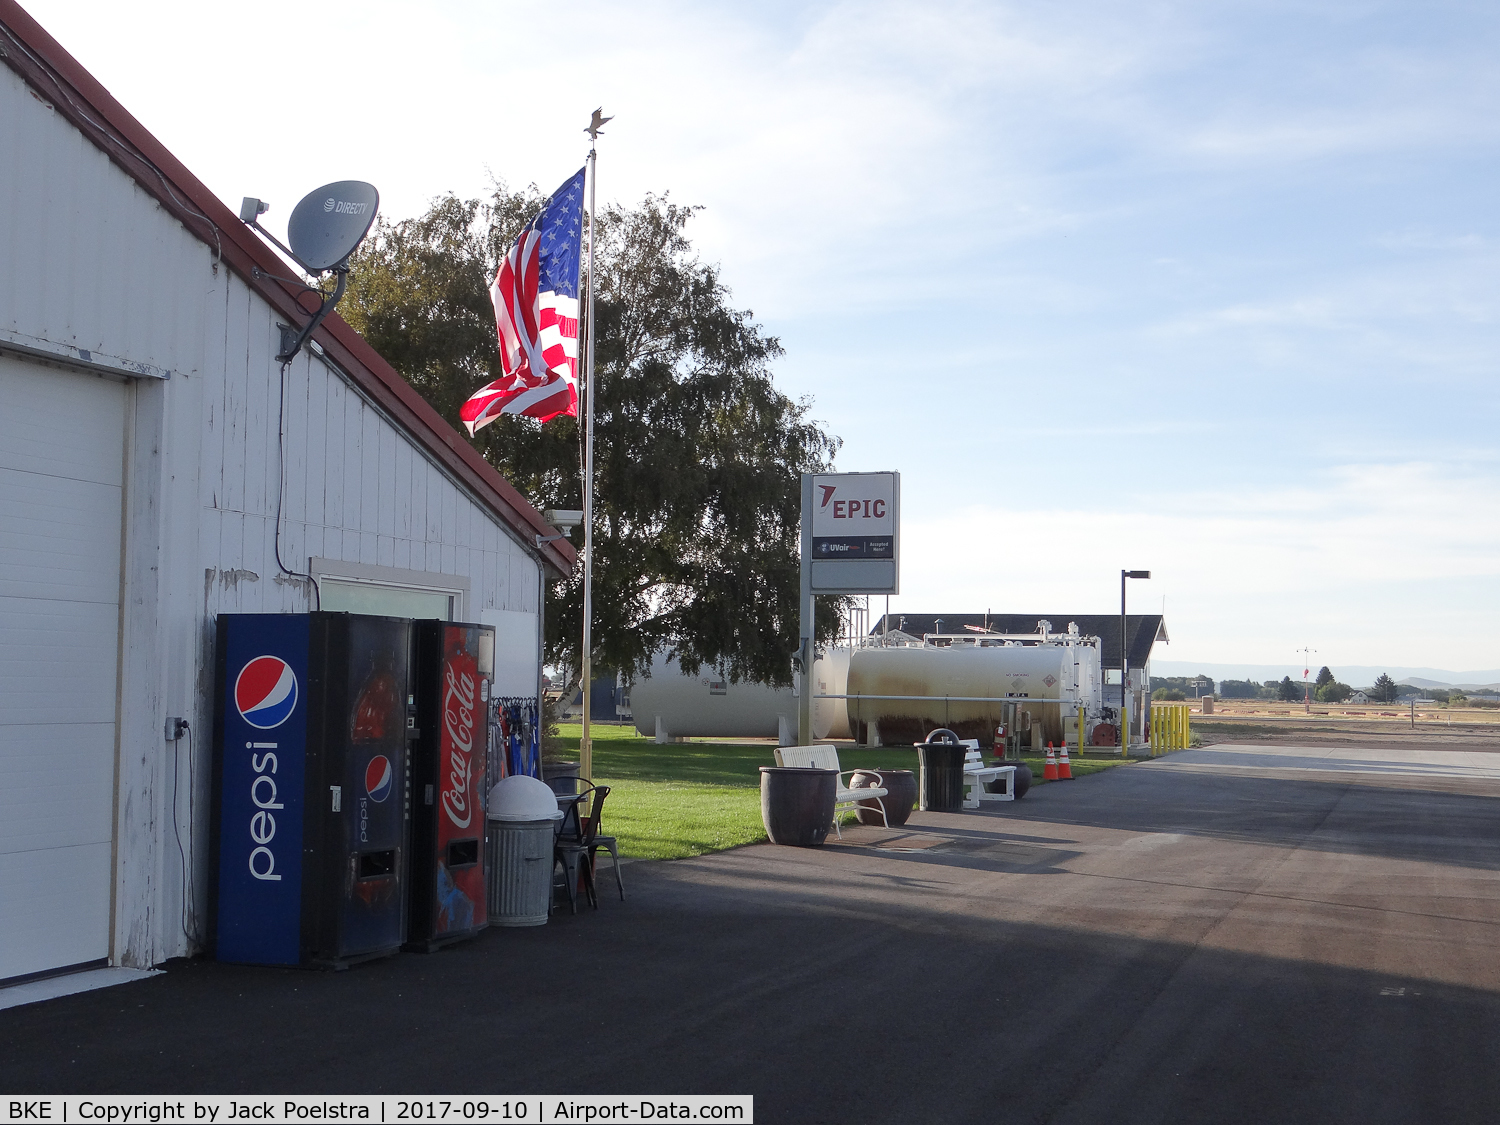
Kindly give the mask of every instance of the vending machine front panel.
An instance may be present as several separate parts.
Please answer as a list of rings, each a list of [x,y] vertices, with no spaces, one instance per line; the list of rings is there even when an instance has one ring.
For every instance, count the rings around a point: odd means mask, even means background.
[[[486,766],[489,733],[486,706],[492,665],[493,630],[482,626],[432,621],[413,624],[416,631],[414,681],[420,738],[414,745],[414,803],[411,908],[408,948],[426,949],[479,932],[487,923],[484,853]]]
[[[303,878],[304,760],[307,739],[309,619],[304,615],[238,615],[221,615],[217,626],[216,709],[215,801],[211,836],[216,854],[217,889],[214,913],[214,952],[220,960],[266,964],[298,964],[300,959]]]

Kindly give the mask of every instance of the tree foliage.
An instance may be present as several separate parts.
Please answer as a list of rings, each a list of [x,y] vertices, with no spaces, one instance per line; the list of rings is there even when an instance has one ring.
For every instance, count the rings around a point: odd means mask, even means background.
[[[771,366],[783,350],[744,310],[735,309],[717,268],[698,259],[685,232],[695,209],[650,195],[633,210],[611,205],[600,213],[595,243],[597,290],[594,575],[593,610],[596,665],[639,672],[659,648],[668,648],[690,674],[706,663],[734,678],[787,683],[798,631],[800,473],[828,469],[841,443],[808,417],[809,402],[791,400],[773,386]],[[500,375],[489,281],[520,229],[546,202],[535,188],[513,193],[500,184],[488,201],[442,196],[419,218],[379,225],[354,257],[342,314],[458,429],[460,406],[475,389]],[[581,426],[569,417],[543,424],[507,415],[479,432],[472,443],[535,507],[582,508]],[[576,670],[580,665],[582,605],[581,565],[570,580],[555,584],[546,611],[547,659]],[[837,634],[839,605],[820,598],[818,632],[824,642]]]
[[[1399,686],[1388,674],[1382,673],[1376,680],[1371,690],[1372,698],[1385,703],[1393,702],[1397,699],[1399,692]]]
[[[1291,680],[1290,676],[1285,676],[1278,686],[1278,698],[1282,701],[1302,701],[1305,697],[1305,690],[1303,684]]]
[[[1236,680],[1224,679],[1219,682],[1218,691],[1221,696],[1226,699],[1240,698],[1249,699],[1257,698],[1261,691],[1260,687],[1256,682],[1248,680]]]
[[[1315,697],[1318,702],[1327,703],[1341,703],[1348,699],[1353,693],[1353,689],[1348,685],[1330,678],[1328,682],[1322,684],[1315,689]]]
[[[1335,678],[1328,666],[1322,666],[1318,672],[1315,681],[1315,685],[1319,688],[1333,682]]]
[[[1204,673],[1196,676],[1151,676],[1152,689],[1163,688],[1183,693],[1181,698],[1198,697],[1205,694],[1213,694],[1215,690],[1215,680]]]

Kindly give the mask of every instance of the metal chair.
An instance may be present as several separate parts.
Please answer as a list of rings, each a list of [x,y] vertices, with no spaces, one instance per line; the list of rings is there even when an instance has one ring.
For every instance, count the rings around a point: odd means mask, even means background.
[[[588,849],[590,874],[591,880],[596,871],[596,859],[598,850],[605,849],[612,855],[612,868],[621,900],[625,899],[620,868],[620,861],[616,838],[610,835],[599,835],[604,800],[610,791],[609,786],[597,787],[590,814],[585,820],[591,822],[592,840]]]
[[[563,881],[572,913],[576,914],[578,886],[581,880],[589,902],[597,909],[598,905],[593,878],[591,850],[594,842],[598,820],[596,815],[585,817],[580,814],[580,807],[586,799],[592,803],[591,813],[602,805],[603,796],[607,795],[609,787],[599,787],[586,782],[580,782],[579,793],[568,801],[554,838],[554,874],[559,863],[563,868]]]

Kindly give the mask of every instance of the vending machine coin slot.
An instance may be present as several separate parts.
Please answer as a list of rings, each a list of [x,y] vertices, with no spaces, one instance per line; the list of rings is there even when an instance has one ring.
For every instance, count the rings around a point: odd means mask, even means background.
[[[478,839],[466,839],[451,842],[447,849],[447,866],[451,868],[479,863],[480,853]]]
[[[396,853],[393,849],[360,854],[358,865],[358,878],[364,879],[388,876],[394,873]]]

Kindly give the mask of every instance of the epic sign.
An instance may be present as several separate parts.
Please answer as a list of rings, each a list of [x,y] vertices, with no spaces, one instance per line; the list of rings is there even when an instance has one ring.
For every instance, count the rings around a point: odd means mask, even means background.
[[[805,565],[811,566],[811,587],[813,593],[897,593],[899,581],[899,473],[819,474],[804,477],[804,537]]]

